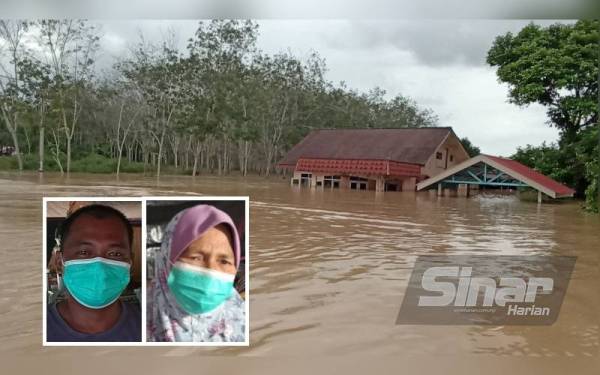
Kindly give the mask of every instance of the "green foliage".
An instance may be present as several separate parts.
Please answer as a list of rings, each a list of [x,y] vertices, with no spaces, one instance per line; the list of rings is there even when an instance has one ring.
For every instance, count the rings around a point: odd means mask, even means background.
[[[22,154],[23,160],[23,170],[38,170],[39,166],[39,155],[35,154]],[[0,156],[0,170],[18,170],[18,165],[17,160],[15,156]],[[56,161],[47,155],[44,162],[46,171],[59,171]]]
[[[497,74],[500,81],[509,84],[509,97],[512,102],[520,106],[536,103],[546,106],[550,123],[564,132],[577,132],[580,128],[596,123],[598,119],[598,33],[600,20],[580,20],[573,25],[555,24],[545,28],[532,23],[524,28],[516,35],[510,33],[497,37],[487,55],[487,62],[492,66],[498,67]]]
[[[18,167],[17,158],[13,156],[0,156],[0,170],[13,170],[18,169]]]
[[[92,22],[77,20],[41,20],[27,24],[28,38],[16,65],[18,72],[7,92],[0,96],[11,99],[11,114],[16,116],[14,131],[8,133],[4,125],[0,130],[0,140],[5,144],[20,144],[25,169],[38,169],[37,159],[26,153],[37,153],[40,139],[45,150],[45,170],[56,170],[107,173],[116,172],[118,156],[122,155],[120,171],[155,171],[158,175],[162,164],[168,172],[179,173],[192,168],[225,173],[238,169],[244,174],[252,170],[268,174],[287,151],[314,128],[389,128],[431,126],[437,124],[437,118],[431,110],[422,108],[413,100],[398,93],[389,94],[377,87],[367,92],[352,90],[343,83],[335,84],[325,79],[326,63],[316,52],[302,59],[289,52],[267,54],[257,48],[258,24],[252,21],[232,20],[216,20],[200,22],[186,49],[178,50],[175,36],[167,33],[160,42],[152,44],[143,39],[115,64],[113,71],[100,71],[94,68],[95,57],[101,46],[96,25]],[[133,164],[126,163],[125,158],[134,160]],[[0,63],[8,56],[0,55]]]
[[[122,161],[120,168],[121,173],[140,173],[144,172],[144,164],[139,162],[134,162]]]
[[[113,173],[116,167],[115,160],[104,157],[100,155],[94,154],[90,154],[78,160],[72,161],[71,170],[74,172],[103,173]]]
[[[598,127],[590,127],[581,131],[571,143],[549,144],[543,143],[539,146],[528,145],[519,149],[510,157],[543,173],[576,189],[578,195],[586,198],[585,208],[591,211],[598,212],[598,181],[600,174],[600,153]]]
[[[116,168],[116,160],[111,158],[96,154],[88,154],[78,159],[72,161],[72,172],[89,173],[103,173],[110,174],[115,172]],[[38,170],[39,164],[39,156],[35,154],[23,154],[24,170]],[[144,169],[143,163],[123,161],[121,165],[121,172],[126,173],[141,173]],[[2,156],[0,159],[0,170],[17,170],[18,168],[16,157],[12,156]],[[59,168],[52,156],[45,159],[45,171],[58,172]]]
[[[460,141],[470,157],[472,157],[476,156],[480,154],[480,148],[472,144],[472,142],[466,137],[460,139]]]
[[[600,211],[600,205],[599,198],[600,191],[599,187],[600,181],[600,131],[598,126],[584,130],[581,140],[577,145],[577,155],[581,158],[581,162],[585,168],[585,177],[589,184],[585,189],[586,207],[589,211],[596,212]]]
[[[576,189],[577,195],[586,198],[586,207],[593,211],[598,211],[598,179],[599,173],[598,101],[599,59],[600,55],[599,40],[600,20],[581,20],[572,25],[556,24],[544,28],[532,23],[515,35],[511,33],[497,37],[488,53],[487,62],[492,66],[498,67],[497,74],[499,81],[509,84],[509,100],[522,107],[532,103],[539,103],[547,108],[548,123],[561,131],[558,144],[543,144],[538,147],[528,145],[524,148],[519,148],[513,158]]]
[[[569,171],[564,169],[562,166],[561,153],[556,143],[546,144],[545,142],[540,146],[527,145],[524,147],[518,147],[516,152],[511,158],[539,171],[539,172],[559,181],[564,181],[571,180],[573,179],[568,177]]]
[[[586,197],[586,207],[589,211],[598,213],[600,210],[600,191],[599,187],[600,183],[600,164],[596,161],[595,163],[591,163],[586,166],[588,167],[587,176],[591,182],[586,189],[585,193]]]
[[[82,158],[72,161],[72,172],[98,173],[103,173],[110,174],[116,172],[116,159],[96,154],[88,154]],[[121,172],[126,173],[138,173],[143,172],[143,163],[129,163],[126,161],[122,161],[121,168]]]

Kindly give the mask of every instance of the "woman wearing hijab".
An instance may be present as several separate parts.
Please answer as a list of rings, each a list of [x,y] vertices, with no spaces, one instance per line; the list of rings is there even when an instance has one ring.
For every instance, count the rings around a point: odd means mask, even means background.
[[[201,342],[243,342],[245,334],[245,309],[244,302],[233,286],[235,275],[240,263],[240,242],[234,223],[226,213],[210,205],[198,205],[182,211],[175,215],[166,228],[160,248],[155,257],[155,274],[149,294],[148,307],[148,341]]]

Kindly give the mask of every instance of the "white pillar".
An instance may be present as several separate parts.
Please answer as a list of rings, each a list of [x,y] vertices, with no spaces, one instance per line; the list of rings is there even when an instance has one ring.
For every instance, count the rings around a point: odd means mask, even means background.
[[[385,182],[383,177],[381,176],[377,176],[376,179],[376,192],[384,192],[385,188]]]
[[[469,184],[458,184],[457,191],[457,195],[461,197],[468,197],[469,195]]]

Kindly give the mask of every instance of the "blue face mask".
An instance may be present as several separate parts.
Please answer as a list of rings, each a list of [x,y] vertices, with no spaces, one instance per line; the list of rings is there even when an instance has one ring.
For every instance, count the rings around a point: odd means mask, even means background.
[[[197,314],[209,312],[213,310],[219,306],[230,297],[233,291],[233,286],[235,275],[229,274],[214,270],[196,266],[181,262],[176,262],[173,266],[168,276],[167,283],[176,300],[183,309],[190,314]]]
[[[104,308],[117,300],[129,282],[130,278],[130,264],[126,262],[117,261],[99,257],[90,259],[72,260],[64,262],[64,273],[63,278],[64,284],[69,293],[77,302],[86,307],[94,309]]]

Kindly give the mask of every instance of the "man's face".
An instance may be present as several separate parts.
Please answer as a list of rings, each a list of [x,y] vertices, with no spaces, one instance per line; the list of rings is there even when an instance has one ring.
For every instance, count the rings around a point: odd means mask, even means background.
[[[97,257],[101,257],[113,260],[131,263],[131,250],[125,225],[119,218],[111,216],[112,217],[99,218],[89,215],[83,214],[73,222],[63,245],[63,260],[66,261],[80,259],[89,259]]]

